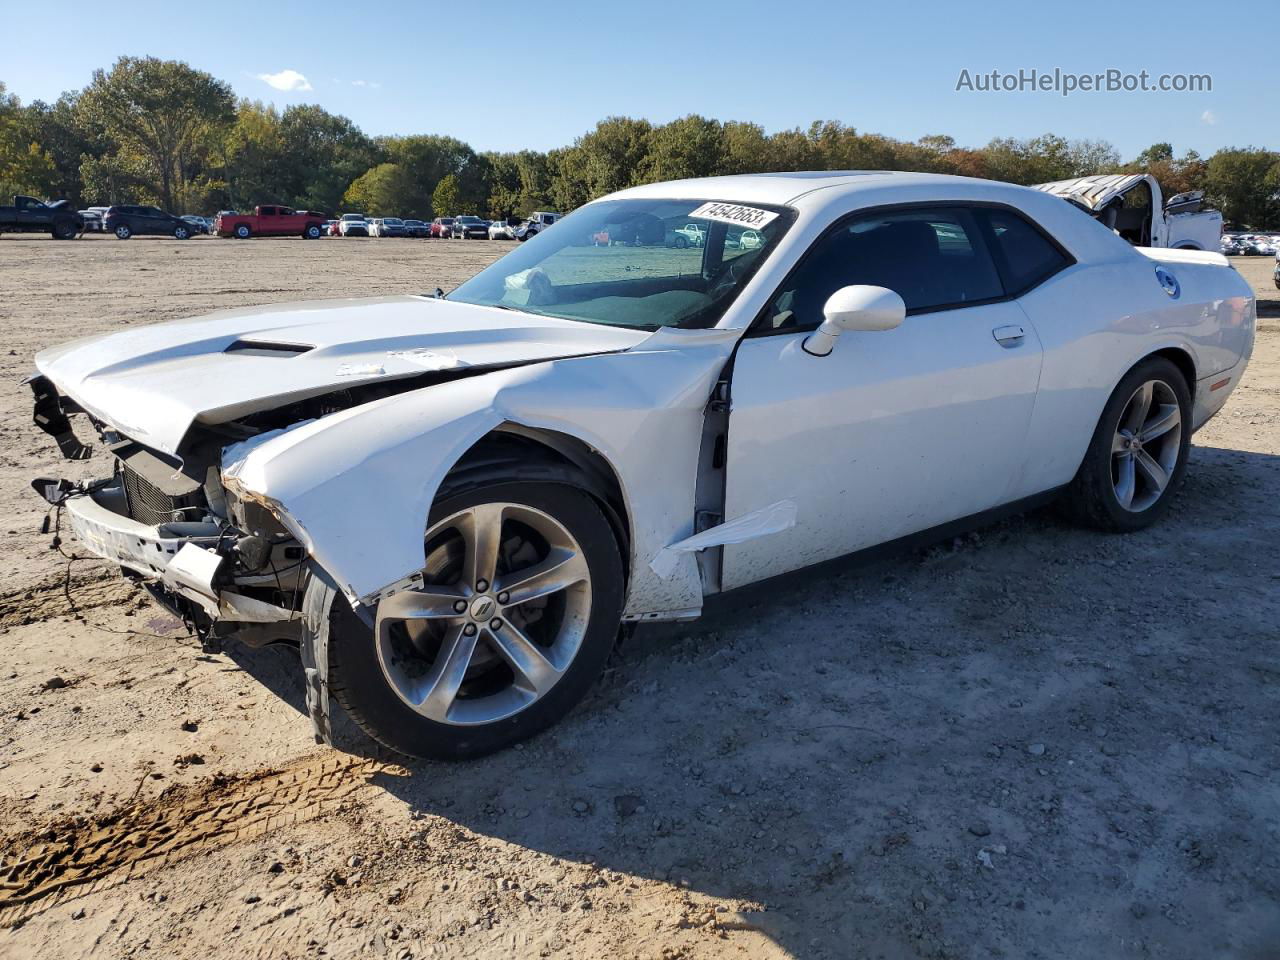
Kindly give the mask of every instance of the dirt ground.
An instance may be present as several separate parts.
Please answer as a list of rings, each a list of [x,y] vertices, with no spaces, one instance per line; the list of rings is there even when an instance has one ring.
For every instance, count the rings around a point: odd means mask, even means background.
[[[380,753],[340,721],[341,750],[314,746],[296,654],[282,647],[204,655],[178,624],[97,561],[67,561],[38,530],[44,511],[27,486],[32,476],[92,474],[104,463],[67,465],[30,422],[30,395],[19,383],[37,349],[86,333],[262,302],[448,288],[509,248],[505,243],[395,240],[53,240],[0,238],[0,573],[0,958],[241,957],[891,958],[1280,958],[1280,627],[1280,307],[1267,258],[1236,261],[1266,302],[1251,367],[1223,413],[1196,436],[1187,480],[1166,523],[1130,538],[1083,532],[1037,512],[921,552],[803,573],[712,605],[697,624],[643,628],[620,649],[603,683],[563,724],[520,748],[468,765],[409,763]]]

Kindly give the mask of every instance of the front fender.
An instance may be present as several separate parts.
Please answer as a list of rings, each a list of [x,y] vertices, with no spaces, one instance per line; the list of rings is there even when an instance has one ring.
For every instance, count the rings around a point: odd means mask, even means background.
[[[631,530],[632,551],[626,616],[695,610],[701,606],[702,588],[693,554],[682,554],[675,570],[660,578],[648,565],[661,549],[693,533],[695,483],[706,401],[735,340],[734,331],[675,331],[654,341],[678,340],[677,346],[552,361],[452,381],[389,397],[225,449],[223,466],[224,484],[269,503],[313,557],[336,581],[353,604],[371,606],[422,567],[425,524],[440,484],[456,462],[480,439],[505,422],[567,434],[595,449],[611,464],[620,481]]]

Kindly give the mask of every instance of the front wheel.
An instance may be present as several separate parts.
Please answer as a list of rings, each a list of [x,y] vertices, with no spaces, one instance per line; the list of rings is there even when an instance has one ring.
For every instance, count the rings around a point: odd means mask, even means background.
[[[530,737],[563,717],[583,696],[602,671],[618,633],[623,601],[623,569],[619,548],[611,526],[592,496],[562,483],[504,481],[473,487],[438,500],[428,519],[421,584],[381,600],[372,632],[338,599],[331,614],[330,683],[335,698],[370,736],[398,752],[425,758],[469,760]]]
[[[185,240],[189,238],[190,234],[188,227],[178,226],[174,230],[173,235],[176,240]]]
[[[63,240],[74,239],[79,231],[77,224],[71,221],[62,220],[54,224],[51,232],[54,239]]]
[[[317,225],[311,224],[306,229],[304,235],[307,239],[319,239],[321,235],[321,230]]]
[[[1151,526],[1168,508],[1171,496],[1184,475],[1191,434],[1191,396],[1186,378],[1176,365],[1164,357],[1151,357],[1137,365],[1118,385],[1105,407],[1083,461],[1067,493],[1066,507],[1076,518],[1093,527],[1114,532],[1131,532]]]

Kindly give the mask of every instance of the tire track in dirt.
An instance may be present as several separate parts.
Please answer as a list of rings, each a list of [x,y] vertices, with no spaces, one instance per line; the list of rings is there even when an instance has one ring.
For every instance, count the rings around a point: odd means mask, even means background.
[[[193,787],[170,789],[158,797],[140,800],[92,822],[70,819],[51,825],[33,836],[12,837],[0,846],[5,851],[0,860],[0,928],[20,926],[30,917],[72,899],[113,887],[150,871],[200,853],[242,842],[295,823],[315,819],[339,808],[378,773],[399,769],[379,761],[352,757],[326,758],[301,763],[285,770],[265,771],[234,778],[218,776]]]

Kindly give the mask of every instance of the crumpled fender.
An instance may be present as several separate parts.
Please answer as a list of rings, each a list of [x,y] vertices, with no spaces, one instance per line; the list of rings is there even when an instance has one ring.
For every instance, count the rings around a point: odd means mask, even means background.
[[[480,439],[504,423],[568,434],[598,451],[613,467],[620,481],[632,538],[631,574],[625,615],[698,611],[702,602],[702,587],[693,553],[679,554],[674,570],[660,578],[649,565],[661,550],[693,533],[695,483],[706,401],[739,333],[731,330],[662,331],[629,352],[550,361],[442,383],[368,403],[224,450],[223,482],[241,495],[258,498],[270,506],[357,608],[370,607],[422,567],[426,520],[440,484],[454,464]]]

